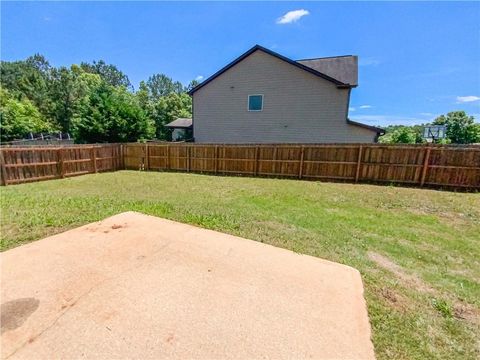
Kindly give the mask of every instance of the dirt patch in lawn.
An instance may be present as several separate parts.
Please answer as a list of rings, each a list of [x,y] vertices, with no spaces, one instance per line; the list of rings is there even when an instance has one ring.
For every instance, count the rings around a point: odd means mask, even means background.
[[[453,314],[455,318],[463,320],[475,325],[479,326],[480,324],[480,309],[476,308],[469,304],[462,302],[456,302],[458,303],[454,304],[454,309]]]
[[[417,276],[412,274],[408,274],[403,268],[388,258],[378,253],[370,251],[368,254],[369,259],[376,263],[380,267],[392,273],[406,286],[411,287],[421,292],[429,293],[433,293],[436,291]]]
[[[384,298],[390,306],[391,307],[400,312],[406,312],[408,309],[408,301],[405,297],[394,290],[390,288],[386,287],[382,287],[379,292],[382,298]]]
[[[376,263],[380,267],[394,274],[401,283],[405,286],[413,288],[418,291],[432,295],[437,295],[436,290],[431,287],[416,275],[409,274],[400,266],[388,258],[378,253],[370,251],[368,254],[369,259]],[[452,307],[452,315],[457,319],[465,321],[476,325],[480,325],[480,310],[472,305],[464,302],[458,299],[454,299]],[[404,297],[389,288],[382,288],[380,291],[380,295],[388,301],[395,309],[405,310],[408,303]]]

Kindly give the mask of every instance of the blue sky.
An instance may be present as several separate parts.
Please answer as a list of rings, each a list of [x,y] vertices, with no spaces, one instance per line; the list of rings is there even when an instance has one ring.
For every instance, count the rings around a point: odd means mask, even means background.
[[[360,56],[359,86],[352,91],[350,118],[376,125],[421,123],[429,121],[439,114],[454,110],[464,110],[480,119],[480,3],[418,2],[232,2],[1,2],[1,58],[8,61],[23,59],[34,53],[42,53],[55,66],[102,59],[117,66],[128,75],[134,86],[154,73],[164,73],[184,83],[200,76],[207,77],[254,45],[260,44],[293,59],[352,54]],[[303,10],[289,15],[282,21],[278,21],[283,15],[296,10]]]

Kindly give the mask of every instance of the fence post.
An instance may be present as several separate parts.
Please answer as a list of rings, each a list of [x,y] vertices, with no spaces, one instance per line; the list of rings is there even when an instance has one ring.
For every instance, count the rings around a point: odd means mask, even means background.
[[[259,146],[256,146],[255,151],[255,156],[254,171],[254,175],[256,176],[258,175],[259,163]]]
[[[122,145],[120,144],[119,143],[116,151],[117,159],[117,170],[121,170],[122,168],[122,160],[123,156],[122,155]]]
[[[124,170],[123,163],[123,144],[119,144],[118,147],[118,165],[120,168],[120,169]]]
[[[111,165],[112,165],[110,170],[116,171],[117,169],[117,161],[118,157],[116,147],[115,145],[111,145],[110,148],[111,152],[110,153],[111,161]]]
[[[96,149],[97,148],[93,147],[91,149],[91,154],[92,168],[94,173],[97,173],[98,169],[97,171],[96,153]]]
[[[272,173],[275,174],[276,174],[276,170],[277,168],[276,164],[278,147],[279,146],[275,145],[273,153],[272,166]]]
[[[166,155],[166,169],[169,170],[170,170],[170,144],[167,144]]]
[[[304,155],[305,148],[302,144],[301,148],[300,157],[299,169],[299,173],[298,178],[301,179],[302,179],[303,173]]]
[[[64,159],[63,152],[63,148],[59,148],[58,151],[58,169],[59,177],[64,179],[65,175]]]
[[[420,186],[423,186],[425,182],[427,171],[429,163],[430,153],[431,151],[431,147],[427,145],[427,146],[425,149],[424,162],[422,170],[421,178],[420,182]]]
[[[128,149],[128,143],[122,145],[123,159],[122,158],[123,164],[123,168],[126,169],[127,167]]]
[[[358,182],[360,173],[361,166],[361,162],[363,150],[362,144],[361,146],[360,144],[359,149],[357,163],[355,177],[355,183]]]
[[[2,150],[0,150],[0,165],[1,169],[0,176],[0,184],[4,186],[6,186],[8,182],[7,179],[6,169],[5,164],[4,155]]]
[[[188,145],[187,148],[187,172],[190,172],[190,145]]]
[[[144,153],[144,170],[147,171],[149,170],[149,147],[147,143],[145,144]]]
[[[218,172],[218,145],[215,145],[214,156],[214,173],[217,174]]]
[[[117,165],[117,154],[115,146],[115,144],[108,146],[109,150],[110,150],[108,154],[110,155],[109,164],[109,169],[107,170],[111,170],[116,171]],[[110,165],[111,163],[111,167]]]

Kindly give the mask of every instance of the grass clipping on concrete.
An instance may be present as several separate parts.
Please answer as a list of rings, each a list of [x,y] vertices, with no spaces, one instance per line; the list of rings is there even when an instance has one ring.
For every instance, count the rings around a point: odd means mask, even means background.
[[[97,174],[67,179],[5,187],[1,187],[1,250],[7,249],[122,212],[131,210],[191,224],[256,240],[280,247],[353,266],[362,273],[376,354],[379,359],[476,359],[480,357],[480,343],[476,336],[480,330],[480,195],[382,186],[341,184],[254,178],[222,177],[188,174],[123,171],[114,173]]]

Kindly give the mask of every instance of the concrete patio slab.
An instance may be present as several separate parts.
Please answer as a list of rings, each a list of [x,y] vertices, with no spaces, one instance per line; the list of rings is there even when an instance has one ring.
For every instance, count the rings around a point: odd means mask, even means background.
[[[261,358],[372,359],[374,355],[360,274],[353,268],[241,238],[137,213],[127,212],[1,253],[1,358],[22,359],[78,358],[113,359],[127,358],[150,359],[170,358],[185,359],[257,359]]]

